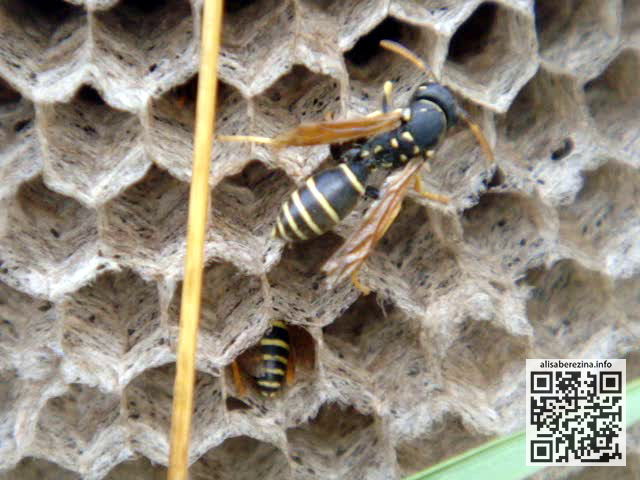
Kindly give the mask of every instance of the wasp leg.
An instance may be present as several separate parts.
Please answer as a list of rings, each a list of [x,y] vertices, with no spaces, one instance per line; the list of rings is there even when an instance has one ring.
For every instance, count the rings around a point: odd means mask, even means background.
[[[419,174],[415,176],[415,181],[414,188],[419,194],[428,199],[445,205],[449,203],[449,197],[442,195],[426,191],[424,188],[422,180]]]
[[[386,80],[383,87],[382,108],[382,113],[388,113],[392,108],[392,98],[393,84],[390,80]]]
[[[360,291],[363,295],[368,296],[371,290],[360,282],[358,277],[359,269],[357,269],[352,273],[351,278],[354,285],[356,289]]]
[[[234,360],[231,365],[233,377],[234,384],[236,391],[237,397],[243,397],[246,393],[246,386],[242,375],[239,367],[236,360]]]

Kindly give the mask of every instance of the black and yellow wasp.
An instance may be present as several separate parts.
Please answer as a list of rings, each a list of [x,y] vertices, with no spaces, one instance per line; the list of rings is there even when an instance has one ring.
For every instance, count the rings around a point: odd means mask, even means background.
[[[232,371],[236,392],[239,396],[243,396],[245,392],[245,385],[239,364],[242,363],[242,370],[252,376],[258,391],[264,397],[274,397],[279,394],[285,385],[291,385],[294,379],[295,357],[295,352],[291,341],[288,327],[285,322],[278,320],[273,320],[269,329],[262,338],[257,347],[243,355],[241,359],[232,362]]]
[[[328,286],[332,288],[350,275],[355,286],[366,294],[369,290],[359,282],[357,274],[367,257],[395,219],[411,185],[422,195],[434,201],[447,203],[449,198],[424,191],[418,173],[430,160],[450,129],[461,119],[467,124],[485,152],[489,165],[493,164],[493,155],[486,139],[479,128],[457,102],[451,91],[437,81],[425,64],[411,52],[397,43],[385,40],[380,45],[410,61],[433,79],[417,86],[405,108],[392,109],[392,82],[385,82],[381,110],[362,118],[339,121],[327,121],[301,125],[272,138],[249,136],[221,137],[227,141],[246,141],[269,144],[277,147],[331,144],[362,140],[358,145],[343,154],[337,167],[327,169],[313,175],[283,203],[272,234],[288,242],[304,241],[325,233],[341,221],[355,206],[359,198],[373,190],[365,184],[372,170],[380,168],[398,172],[388,177],[383,186],[377,203],[369,210],[362,223],[323,266]]]

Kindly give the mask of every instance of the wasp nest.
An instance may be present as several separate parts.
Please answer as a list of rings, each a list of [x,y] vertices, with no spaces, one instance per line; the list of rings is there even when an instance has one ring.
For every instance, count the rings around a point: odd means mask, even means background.
[[[640,375],[640,214],[640,3],[636,1],[473,0],[227,1],[219,77],[218,132],[271,136],[300,122],[362,115],[378,108],[384,79],[395,81],[394,104],[403,106],[423,75],[404,59],[378,48],[379,39],[394,39],[415,51],[459,98],[486,133],[495,151],[498,169],[488,175],[481,150],[468,130],[460,129],[448,137],[424,179],[430,189],[452,198],[446,208],[411,193],[396,221],[360,274],[375,293],[365,298],[348,283],[328,292],[319,268],[361,221],[367,201],[330,234],[290,249],[269,235],[281,202],[313,172],[334,162],[328,146],[276,150],[253,144],[216,143],[210,180],[212,197],[208,230],[192,448],[192,479],[290,478],[397,479],[491,438],[524,428],[526,357],[627,358],[629,380]],[[0,5],[0,455],[0,478],[113,479],[165,478],[194,122],[194,105],[202,0],[173,0],[1,0]],[[296,359],[296,379],[278,399],[262,398],[251,385],[243,397],[237,392],[228,366],[258,343],[274,318],[289,322]],[[631,479],[640,467],[640,431],[629,432],[628,468],[615,470],[618,479]],[[550,476],[605,479],[606,470],[548,472]]]

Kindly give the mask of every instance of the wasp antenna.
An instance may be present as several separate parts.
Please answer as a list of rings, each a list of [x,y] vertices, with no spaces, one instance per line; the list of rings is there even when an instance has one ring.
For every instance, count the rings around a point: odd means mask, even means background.
[[[389,40],[380,40],[380,46],[388,50],[401,56],[412,63],[418,68],[424,72],[428,78],[432,79],[435,81],[437,81],[436,77],[433,71],[419,58],[412,52],[408,49],[402,45],[396,42]]]
[[[458,116],[465,122],[476,138],[479,144],[484,152],[488,170],[495,164],[495,160],[493,152],[485,136],[479,126],[474,122],[471,119],[467,112],[460,107],[458,107]]]
[[[229,135],[222,135],[217,137],[219,140],[225,142],[248,142],[266,144],[273,144],[274,142],[272,138],[266,137],[255,136],[235,135],[227,136]]]

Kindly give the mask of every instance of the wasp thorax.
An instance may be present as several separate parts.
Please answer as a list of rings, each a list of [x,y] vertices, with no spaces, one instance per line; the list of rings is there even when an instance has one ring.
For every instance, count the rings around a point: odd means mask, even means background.
[[[447,118],[447,126],[450,127],[454,126],[457,122],[458,118],[458,108],[456,100],[452,92],[446,87],[438,83],[431,82],[422,84],[417,87],[412,96],[410,102],[412,104],[421,100],[431,101],[437,104],[444,112]]]

